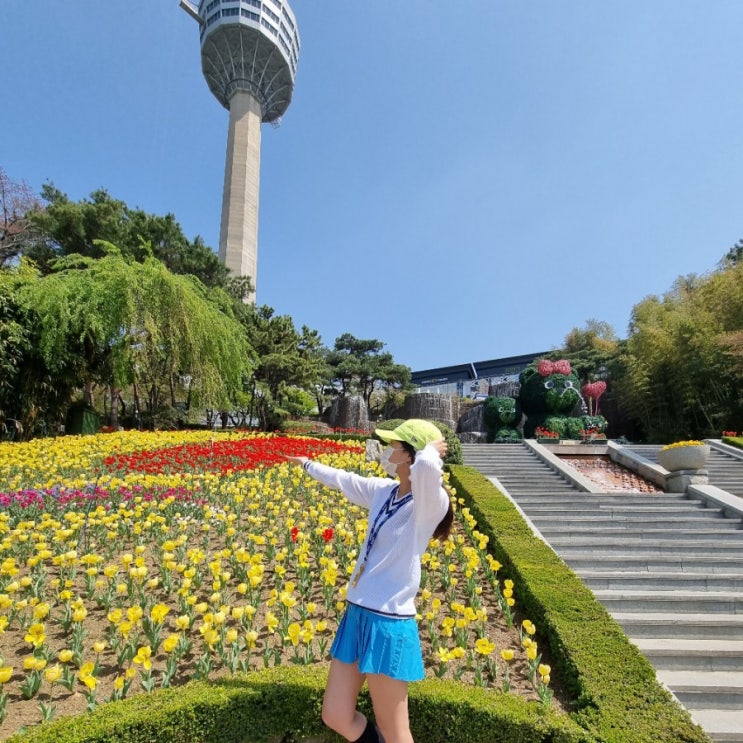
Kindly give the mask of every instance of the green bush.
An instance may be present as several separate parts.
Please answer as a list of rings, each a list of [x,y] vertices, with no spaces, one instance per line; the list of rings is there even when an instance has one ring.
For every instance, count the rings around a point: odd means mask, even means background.
[[[449,427],[436,420],[428,419],[430,423],[434,424],[442,433],[447,443],[448,449],[447,454],[444,460],[445,464],[463,464],[463,455],[461,443],[453,430]],[[378,423],[375,428],[386,430],[392,430],[404,422],[404,419],[391,419]]]
[[[669,692],[657,682],[654,669],[591,592],[545,543],[535,536],[511,502],[488,479],[472,468],[452,466],[450,482],[477,520],[479,530],[490,537],[490,547],[495,557],[503,564],[502,576],[513,579],[520,609],[537,625],[540,634],[549,645],[554,664],[576,703],[571,718],[599,741],[610,743],[710,743],[703,731],[693,723],[688,712],[674,701]]]
[[[722,441],[727,444],[733,446],[743,449],[743,437],[739,437],[723,436]]]
[[[298,741],[308,738],[335,743],[343,739],[326,729],[321,720],[321,705],[327,674],[327,667],[281,667],[209,682],[192,682],[180,688],[162,690],[102,706],[93,712],[44,724],[8,739],[7,743],[150,743],[253,743]],[[429,743],[448,743],[453,740],[469,743],[593,743],[593,739],[567,716],[515,695],[461,685],[456,682],[431,679],[410,685],[411,728],[415,739]],[[365,689],[360,698],[360,710],[372,716],[370,699]]]

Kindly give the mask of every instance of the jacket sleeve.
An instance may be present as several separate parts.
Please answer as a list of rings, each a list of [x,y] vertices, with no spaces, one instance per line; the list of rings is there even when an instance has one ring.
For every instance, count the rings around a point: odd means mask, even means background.
[[[443,487],[443,464],[437,450],[430,445],[426,445],[418,454],[410,470],[411,484],[415,506],[416,518],[418,522],[424,521],[431,525],[432,531],[447,512],[449,497]]]
[[[391,481],[377,477],[367,477],[354,473],[328,466],[313,460],[307,460],[304,469],[311,477],[326,486],[341,491],[353,504],[369,509],[376,494],[382,486],[388,486]]]

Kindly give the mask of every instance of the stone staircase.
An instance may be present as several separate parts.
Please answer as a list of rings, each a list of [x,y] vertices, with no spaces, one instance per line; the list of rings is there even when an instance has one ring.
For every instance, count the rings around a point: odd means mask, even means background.
[[[657,675],[714,741],[743,743],[743,519],[726,517],[723,511],[684,494],[598,493],[580,491],[573,483],[575,471],[567,465],[556,470],[525,444],[463,444],[464,463],[477,469],[510,496],[538,532],[589,587],[656,669]],[[722,480],[740,484],[743,496],[743,461],[726,462],[727,454],[714,451],[709,465],[710,483],[723,488]],[[653,462],[658,448],[632,447],[639,455]]]

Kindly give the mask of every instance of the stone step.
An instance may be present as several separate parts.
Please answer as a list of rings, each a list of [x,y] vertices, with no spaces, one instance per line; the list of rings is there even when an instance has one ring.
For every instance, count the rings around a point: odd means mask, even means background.
[[[679,550],[693,550],[711,553],[717,551],[723,554],[732,550],[732,554],[738,554],[743,548],[743,531],[718,532],[713,529],[687,531],[669,534],[664,531],[655,531],[651,533],[637,532],[629,537],[625,533],[614,534],[598,533],[592,529],[568,529],[566,534],[554,529],[550,531],[551,536],[550,543],[559,553],[564,546],[572,550],[599,549],[603,546],[610,549],[626,545],[628,549],[633,549],[641,545],[643,550],[667,552],[669,548]]]
[[[706,508],[688,512],[677,512],[672,509],[667,513],[655,516],[645,515],[634,510],[626,511],[616,511],[608,510],[584,516],[577,514],[571,509],[567,511],[554,509],[556,515],[562,512],[563,518],[557,519],[552,515],[543,516],[539,513],[525,508],[525,513],[532,521],[555,525],[579,523],[592,524],[599,524],[610,521],[619,521],[640,526],[646,525],[653,530],[666,525],[672,528],[697,526],[701,522],[710,522],[703,525],[709,527],[711,523],[721,529],[733,531],[740,528],[741,524],[740,519],[728,519],[723,516],[722,509],[716,508]]]
[[[561,551],[560,556],[574,571],[586,570],[619,572],[625,570],[634,571],[700,573],[728,573],[743,574],[743,556],[692,555],[682,552],[660,556],[643,552],[636,554],[626,547],[624,554],[607,555],[603,550],[598,549],[591,553],[574,554],[567,550]]]
[[[604,505],[664,507],[668,508],[687,507],[705,508],[703,501],[689,498],[682,494],[675,497],[669,494],[624,493],[620,495],[605,494],[583,493],[573,491],[569,494],[550,495],[542,496],[528,494],[519,497],[519,503],[523,508],[527,506],[547,504],[559,504],[568,506],[588,504]]]
[[[557,532],[569,529],[580,531],[622,530],[626,532],[634,532],[642,528],[644,532],[673,535],[681,530],[686,531],[698,530],[707,534],[716,533],[720,534],[734,532],[740,530],[739,522],[719,517],[712,517],[705,519],[678,518],[650,519],[637,516],[593,517],[575,518],[568,512],[565,518],[559,519],[552,517],[533,516],[526,510],[527,517],[542,531],[553,529]]]
[[[721,671],[743,673],[743,641],[731,640],[704,640],[676,638],[632,638],[633,642],[657,670],[667,671],[700,670],[716,672]]]
[[[685,591],[711,592],[730,591],[740,591],[743,600],[743,575],[737,574],[672,573],[659,573],[643,571],[614,573],[592,570],[578,570],[577,574],[586,585],[593,590],[624,590]]]
[[[693,639],[697,638],[727,640],[743,640],[743,614],[709,614],[659,613],[624,611],[617,611],[612,614],[613,618],[623,629],[627,635],[633,638],[678,638]]]
[[[711,708],[704,710],[696,710],[691,713],[693,719],[707,734],[715,743],[743,743],[743,710],[728,710]]]
[[[569,506],[569,513],[572,520],[583,518],[592,518],[596,519],[615,518],[630,519],[644,521],[648,520],[665,521],[669,519],[710,519],[723,518],[723,513],[721,509],[707,509],[697,506],[644,506],[632,505],[624,506],[613,504],[608,505],[584,503],[580,504],[576,503]],[[565,515],[567,511],[566,506],[558,504],[535,505],[531,504],[527,506],[519,502],[520,507],[532,518],[546,518],[553,516]],[[733,520],[739,524],[740,520]]]
[[[540,523],[538,519],[530,520],[536,525],[546,538],[550,538],[592,536],[602,535],[606,537],[615,536],[621,536],[651,540],[660,539],[672,539],[676,537],[680,540],[708,540],[718,536],[727,540],[741,532],[733,528],[711,528],[707,525],[694,528],[648,528],[638,533],[636,524],[617,521],[613,523],[602,525],[583,522],[574,523]]]
[[[727,532],[722,535],[715,531],[709,534],[701,534],[695,531],[691,533],[669,535],[664,539],[657,534],[645,535],[641,532],[637,532],[630,537],[623,535],[615,536],[589,531],[582,539],[569,536],[556,536],[549,542],[559,554],[567,553],[572,554],[589,551],[604,551],[608,554],[624,554],[629,550],[641,549],[643,552],[660,554],[680,551],[697,554],[718,554],[739,555],[743,549],[743,531]]]
[[[696,710],[709,708],[722,709],[735,709],[743,711],[743,674],[723,671],[696,672],[687,670],[677,671],[666,670],[657,672],[657,679],[670,689],[680,702],[689,710]]]
[[[632,590],[624,588],[616,590],[602,589],[593,589],[594,597],[612,614],[619,612],[633,612],[695,614],[703,613],[712,614],[743,614],[743,593],[731,591],[717,591],[713,592],[695,591],[664,591]]]

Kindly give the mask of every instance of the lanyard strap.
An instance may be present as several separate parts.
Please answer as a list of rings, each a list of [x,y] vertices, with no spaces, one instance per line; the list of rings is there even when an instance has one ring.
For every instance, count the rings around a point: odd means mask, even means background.
[[[396,485],[393,489],[375,518],[374,522],[368,536],[363,563],[366,563],[370,552],[383,525],[396,514],[398,510],[412,500],[412,493],[409,493],[401,499],[396,501],[394,500],[399,490],[399,485]]]

